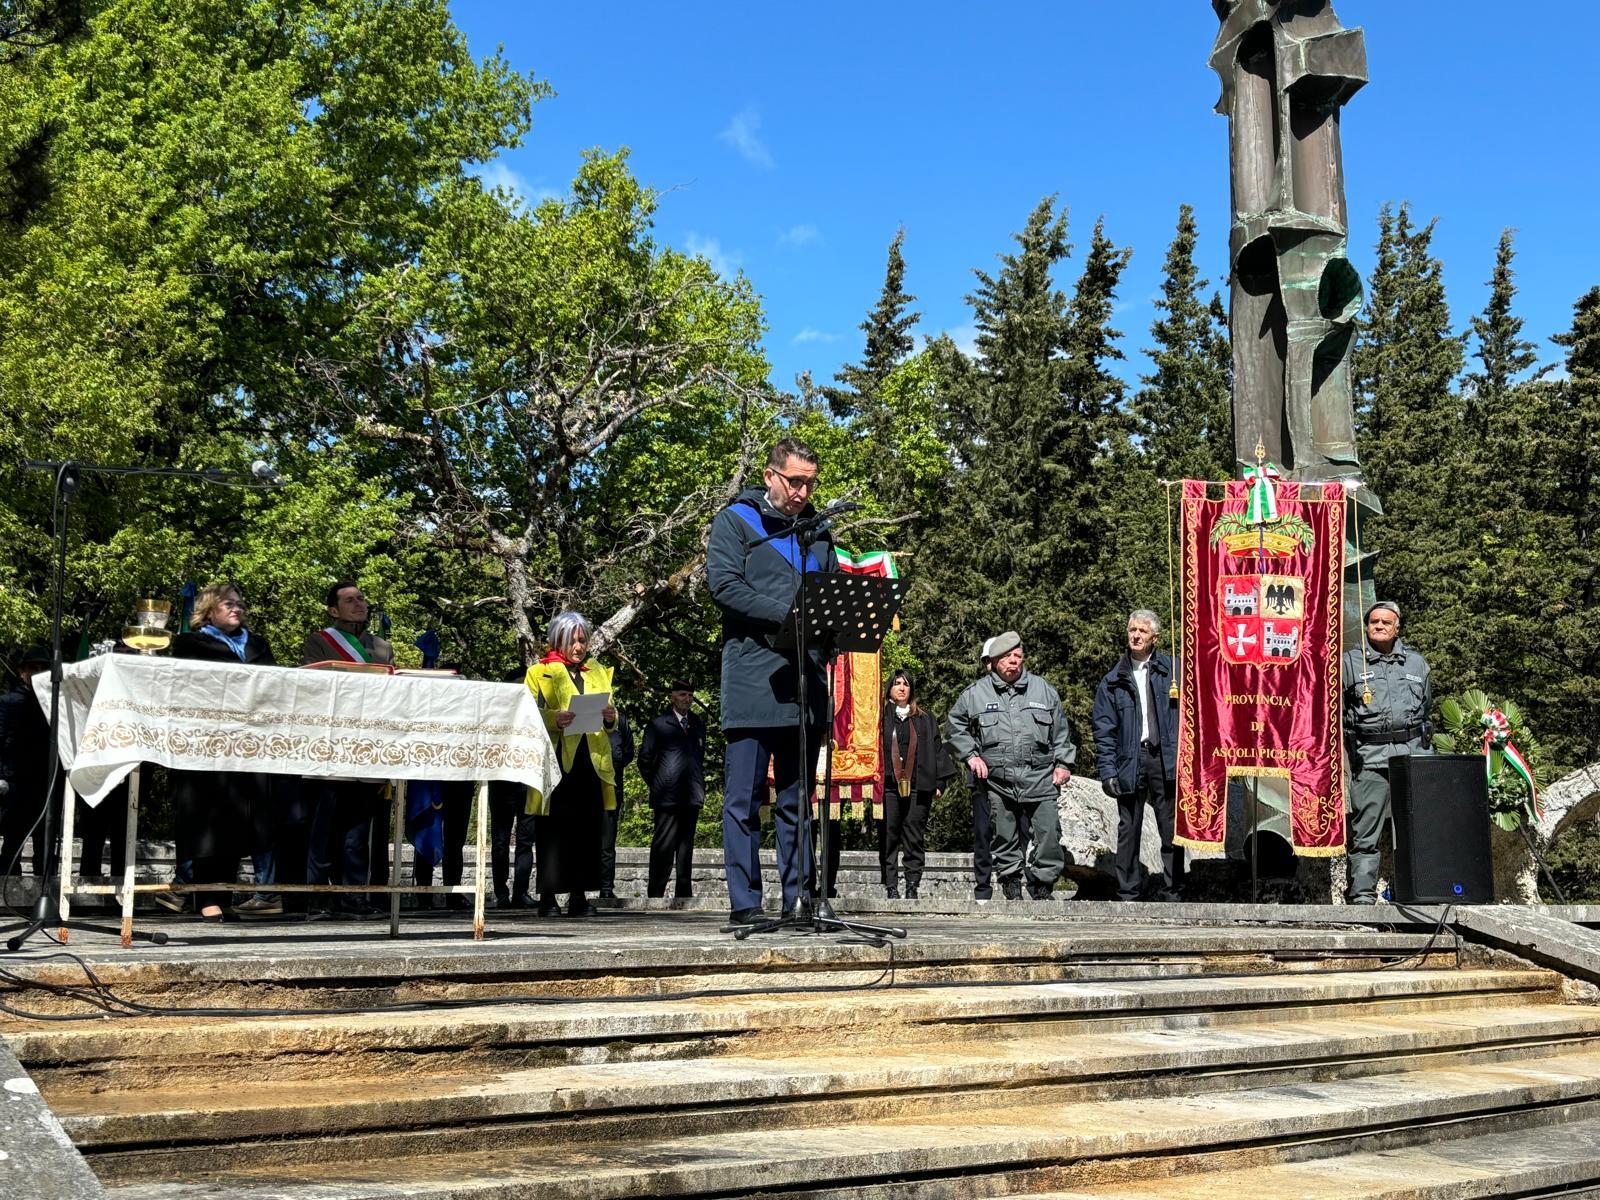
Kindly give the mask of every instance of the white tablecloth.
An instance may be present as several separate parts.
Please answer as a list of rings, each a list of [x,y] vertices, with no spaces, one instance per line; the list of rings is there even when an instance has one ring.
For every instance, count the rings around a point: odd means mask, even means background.
[[[524,685],[277,667],[230,665],[156,657],[103,655],[64,667],[59,751],[74,789],[93,806],[143,760],[177,768],[348,778],[515,781],[548,792],[560,779],[559,763],[531,693]],[[34,677],[35,690],[48,716],[51,690],[48,672]]]

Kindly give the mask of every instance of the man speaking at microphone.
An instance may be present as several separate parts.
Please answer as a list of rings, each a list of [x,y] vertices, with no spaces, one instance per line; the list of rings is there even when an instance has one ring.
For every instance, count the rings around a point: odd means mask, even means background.
[[[802,574],[838,571],[834,542],[826,530],[817,528],[812,546],[804,547],[801,533],[818,515],[810,501],[818,482],[818,456],[805,442],[788,436],[773,445],[764,472],[764,487],[748,487],[712,520],[706,571],[711,594],[722,615],[721,723],[727,740],[723,827],[725,870],[733,924],[750,924],[762,919],[759,812],[770,762],[777,791],[775,814],[778,867],[785,915],[795,910],[810,863],[810,840],[801,837],[801,804],[828,730],[826,664],[820,652],[808,648],[806,671],[806,763],[799,760],[799,664],[795,651],[776,648],[777,634],[794,602]]]

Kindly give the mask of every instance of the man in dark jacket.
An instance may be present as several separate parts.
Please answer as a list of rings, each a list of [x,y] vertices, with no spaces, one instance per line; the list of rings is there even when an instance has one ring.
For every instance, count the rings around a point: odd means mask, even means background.
[[[655,825],[650,850],[647,896],[663,897],[668,876],[676,874],[675,897],[692,897],[692,862],[696,822],[704,801],[704,765],[707,735],[704,720],[692,711],[693,691],[690,682],[680,679],[672,682],[669,711],[653,720],[646,729],[638,759],[639,770],[648,787]]]
[[[1146,804],[1153,806],[1161,842],[1163,880],[1158,899],[1179,899],[1184,871],[1183,850],[1173,844],[1176,764],[1177,711],[1171,658],[1155,649],[1160,630],[1159,616],[1150,609],[1138,609],[1130,615],[1127,627],[1127,651],[1098,685],[1092,708],[1092,723],[1097,749],[1098,770],[1103,791],[1117,801],[1119,818],[1115,866],[1120,900],[1140,900],[1139,847]]]
[[[51,656],[49,649],[41,645],[27,649],[18,665],[19,683],[0,698],[0,778],[7,786],[0,800],[0,875],[13,871],[20,875],[21,846],[43,811],[51,766],[49,724],[31,683],[34,676],[49,671]],[[36,877],[45,874],[43,837],[33,838],[33,867]]]
[[[799,663],[795,651],[776,648],[777,635],[798,591],[801,574],[838,570],[834,544],[824,532],[805,550],[794,528],[796,521],[815,515],[810,500],[818,480],[816,452],[797,438],[784,438],[773,446],[764,473],[764,488],[747,488],[715,517],[711,528],[707,566],[709,589],[722,615],[722,726],[728,740],[723,819],[724,858],[732,921],[750,924],[761,919],[760,807],[771,762],[777,791],[775,810],[777,850],[784,911],[792,911],[799,902],[802,880],[809,876],[809,843],[800,836],[802,780],[814,780],[816,759],[829,725],[824,659],[816,650],[807,652],[807,762],[799,762]]]
[[[605,902],[616,901],[615,889],[616,842],[624,801],[624,771],[635,759],[635,741],[632,727],[625,714],[618,708],[615,725],[607,731],[610,742],[615,784],[615,807],[604,812],[601,851],[601,889],[597,897]]]

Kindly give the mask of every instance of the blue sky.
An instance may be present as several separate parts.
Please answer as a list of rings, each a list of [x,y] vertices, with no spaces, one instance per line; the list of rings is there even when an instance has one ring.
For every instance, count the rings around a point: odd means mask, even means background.
[[[970,339],[972,268],[990,269],[1041,196],[1056,194],[1069,211],[1075,252],[1059,281],[1070,288],[1097,216],[1115,243],[1133,248],[1116,318],[1131,380],[1142,370],[1162,261],[1182,202],[1197,209],[1200,269],[1215,282],[1225,274],[1228,203],[1226,120],[1213,112],[1219,82],[1206,64],[1218,23],[1207,0],[961,5],[934,0],[914,5],[818,2],[803,6],[696,3],[516,4],[453,0],[452,13],[480,57],[501,44],[511,64],[552,83],[558,95],[536,106],[532,134],[484,173],[532,198],[564,192],[584,149],[630,147],[635,174],[664,193],[656,229],[661,240],[746,273],[764,300],[773,382],[787,389],[801,369],[823,382],[862,351],[859,324],[881,289],[886,248],[899,225],[906,228],[907,286],[923,315],[920,331]],[[1344,146],[1355,265],[1369,271],[1380,205],[1410,200],[1419,219],[1440,218],[1436,240],[1457,328],[1482,308],[1500,230],[1517,228],[1519,309],[1546,362],[1561,358],[1547,337],[1569,327],[1574,300],[1600,280],[1594,221],[1600,157],[1589,85],[1600,34],[1600,4],[1530,6],[1522,16],[1497,0],[1337,0],[1344,25],[1365,27],[1372,82],[1345,108]]]

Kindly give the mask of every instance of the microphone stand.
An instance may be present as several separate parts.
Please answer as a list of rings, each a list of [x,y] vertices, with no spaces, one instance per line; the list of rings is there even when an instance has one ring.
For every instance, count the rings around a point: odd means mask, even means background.
[[[791,536],[796,538],[799,575],[797,606],[801,619],[796,621],[797,696],[799,711],[798,734],[801,814],[795,851],[803,854],[812,849],[811,832],[812,804],[817,786],[808,755],[808,727],[807,680],[809,663],[806,631],[808,560],[819,537],[830,528],[835,517],[858,506],[836,506],[796,520],[787,528],[755,541],[753,547]],[[829,853],[831,762],[831,746],[824,780],[823,814],[818,846],[810,854],[802,895],[792,913],[755,924],[729,927],[737,941],[754,934],[791,930],[808,933],[847,932],[881,945],[890,937],[906,938],[906,930],[848,921],[838,917],[826,896],[826,886],[818,888],[818,857],[825,863]],[[831,642],[824,647],[824,667],[828,672],[828,710],[832,715]],[[810,892],[809,905],[804,893]]]
[[[36,934],[54,926],[64,941],[68,929],[123,935],[120,929],[84,922],[62,920],[57,898],[63,861],[71,849],[54,845],[59,833],[55,823],[56,793],[62,777],[59,743],[60,725],[60,702],[63,679],[62,640],[68,516],[71,498],[79,488],[82,472],[118,475],[144,475],[197,479],[213,483],[260,487],[277,485],[256,483],[253,476],[207,468],[196,470],[178,468],[100,465],[71,461],[23,461],[23,469],[49,471],[53,474],[52,512],[55,558],[52,588],[51,697],[48,745],[53,758],[39,835],[43,843],[45,872],[29,919],[22,931],[6,941],[6,948],[15,953]],[[133,936],[160,945],[168,941],[166,932],[137,932]]]

